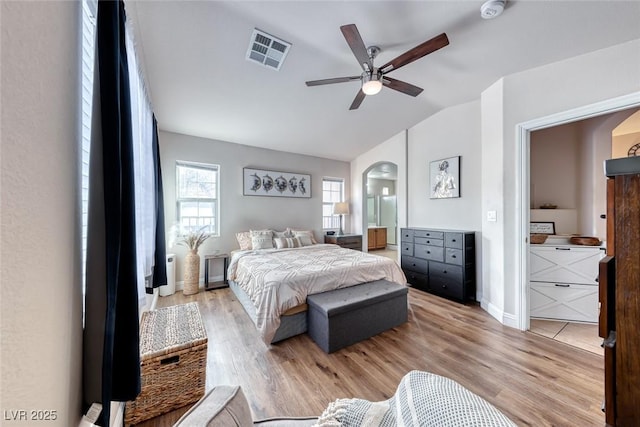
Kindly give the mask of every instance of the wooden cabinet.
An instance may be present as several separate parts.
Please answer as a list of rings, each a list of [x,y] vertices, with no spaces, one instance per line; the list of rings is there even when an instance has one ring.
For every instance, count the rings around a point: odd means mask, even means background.
[[[356,250],[361,251],[362,249],[362,235],[351,234],[345,235],[334,235],[330,236],[325,234],[324,241],[325,243],[336,244],[342,247]]]
[[[442,230],[415,228],[402,228],[401,233],[401,265],[409,283],[414,287],[447,298],[463,302],[470,300],[475,300],[475,231]]]
[[[368,250],[385,249],[387,244],[387,227],[379,227],[381,228],[375,227],[377,228],[368,228]]]
[[[607,185],[607,257],[600,262],[600,301],[601,305],[599,333],[604,340],[605,386],[605,417],[607,425],[618,426],[640,426],[640,345],[640,330],[638,323],[640,316],[640,157],[630,157],[605,161],[605,172],[608,178]]]
[[[536,318],[589,322],[597,322],[598,316],[598,264],[601,258],[605,256],[604,250],[599,247],[593,247],[570,245],[530,245],[530,316]]]

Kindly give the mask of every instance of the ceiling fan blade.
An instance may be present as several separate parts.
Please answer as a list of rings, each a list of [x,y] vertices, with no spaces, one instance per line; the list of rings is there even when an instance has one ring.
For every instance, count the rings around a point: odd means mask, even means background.
[[[383,85],[390,88],[408,95],[415,97],[419,95],[423,90],[422,88],[412,85],[403,81],[391,78],[387,76],[383,76]]]
[[[344,77],[325,79],[320,80],[308,81],[306,83],[307,86],[315,86],[329,84],[347,82],[356,80],[360,80],[362,78],[359,76],[353,76],[349,77]]]
[[[366,63],[369,69],[372,69],[372,65],[365,45],[355,24],[348,24],[340,27],[341,30],[348,44],[363,70],[367,71],[367,68],[362,64]]]
[[[361,90],[359,90],[350,107],[349,110],[354,110],[358,108],[360,108],[359,107],[366,96],[366,94]]]
[[[413,48],[385,64],[379,68],[383,74],[387,73],[417,60],[431,53],[448,45],[449,41],[446,34],[443,33]]]

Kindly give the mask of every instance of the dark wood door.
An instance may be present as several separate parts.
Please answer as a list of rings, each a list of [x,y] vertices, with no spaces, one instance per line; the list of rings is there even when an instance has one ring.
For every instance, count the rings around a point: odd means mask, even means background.
[[[616,426],[638,426],[640,422],[640,174],[619,175],[615,179],[614,197],[615,271],[615,314],[616,336],[615,352]]]

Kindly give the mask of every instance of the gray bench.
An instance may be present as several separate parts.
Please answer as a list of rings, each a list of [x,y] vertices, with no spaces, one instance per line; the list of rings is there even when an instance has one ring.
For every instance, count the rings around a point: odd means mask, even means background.
[[[372,282],[313,295],[307,296],[308,312],[308,334],[327,354],[366,339],[406,322],[408,317],[407,306],[407,295],[408,291],[406,286],[384,280],[380,280]]]

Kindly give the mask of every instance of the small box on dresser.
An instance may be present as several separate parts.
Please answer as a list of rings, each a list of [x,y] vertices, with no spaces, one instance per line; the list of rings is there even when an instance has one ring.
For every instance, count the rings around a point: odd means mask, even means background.
[[[443,297],[462,302],[475,300],[476,287],[475,272],[475,231],[450,230],[415,228],[402,228],[401,233],[401,265],[409,283],[414,287]]]
[[[207,334],[196,302],[190,303],[144,312],[141,319],[140,332],[141,392],[134,401],[127,402],[125,412],[125,425],[135,424],[196,402],[204,395],[205,389],[207,349]]]

